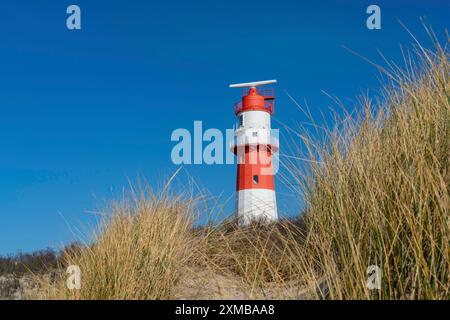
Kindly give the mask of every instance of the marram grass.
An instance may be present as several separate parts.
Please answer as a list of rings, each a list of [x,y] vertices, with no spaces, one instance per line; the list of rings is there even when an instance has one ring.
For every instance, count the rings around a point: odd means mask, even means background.
[[[115,206],[112,214],[103,220],[94,242],[85,248],[65,252],[65,264],[78,265],[82,272],[82,289],[73,291],[66,289],[66,275],[62,274],[51,281],[42,281],[36,297],[51,299],[168,299],[176,297],[183,280],[195,273],[200,289],[218,286],[216,297],[304,299],[450,299],[449,215],[450,211],[450,73],[449,54],[437,44],[433,51],[418,46],[414,64],[410,55],[406,68],[383,69],[389,80],[379,100],[364,99],[358,115],[348,115],[332,130],[325,130],[320,140],[300,131],[295,136],[292,148],[300,158],[308,157],[311,161],[306,168],[305,163],[287,162],[289,179],[299,185],[298,196],[306,202],[306,212],[299,221],[285,221],[270,225],[253,225],[244,229],[228,222],[218,226],[193,228],[194,201],[163,197],[141,196],[128,205]],[[370,290],[366,284],[368,279],[367,268],[375,264],[381,271],[380,289]],[[232,284],[235,295],[227,294],[218,281],[213,281],[214,275]]]

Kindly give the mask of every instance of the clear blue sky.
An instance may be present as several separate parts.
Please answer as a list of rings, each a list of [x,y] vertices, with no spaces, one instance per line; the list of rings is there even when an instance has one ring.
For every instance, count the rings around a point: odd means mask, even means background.
[[[395,61],[400,59],[399,44],[409,45],[412,40],[396,19],[401,19],[422,41],[427,42],[418,17],[423,16],[441,36],[450,21],[449,1],[221,1],[86,1],[15,0],[2,3],[0,9],[0,254],[37,249],[49,246],[57,247],[76,239],[69,227],[84,225],[87,233],[94,220],[91,213],[119,195],[137,175],[144,175],[151,185],[158,185],[177,168],[171,162],[171,132],[177,128],[192,128],[194,120],[202,120],[205,128],[229,129],[234,122],[233,103],[239,99],[240,92],[226,88],[228,83],[278,78],[276,118],[288,124],[306,120],[285,94],[284,89],[300,101],[307,100],[314,113],[327,112],[333,103],[321,93],[321,89],[351,103],[357,95],[368,89],[375,92],[378,86],[377,74],[373,67],[343,49],[343,45],[378,62],[376,48]],[[231,196],[235,187],[235,166],[203,166],[186,168],[200,184],[215,195]],[[71,4],[80,5],[82,12],[82,31],[69,31],[66,27],[66,7]],[[368,4],[378,4],[382,11],[382,29],[371,31],[365,27]],[[280,192],[280,210],[289,215],[289,207]]]

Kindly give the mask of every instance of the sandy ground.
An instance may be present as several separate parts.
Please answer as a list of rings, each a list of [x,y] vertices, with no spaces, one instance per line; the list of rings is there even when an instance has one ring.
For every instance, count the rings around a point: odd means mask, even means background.
[[[272,284],[265,285],[264,288],[254,288],[244,283],[238,278],[231,275],[223,275],[215,273],[211,271],[199,269],[187,271],[181,280],[176,291],[175,299],[235,299],[239,300],[246,299],[307,299],[308,297],[305,289],[301,286],[294,283],[288,283],[284,285]]]
[[[305,291],[302,287],[292,283],[284,286],[267,284],[264,288],[252,289],[249,285],[244,283],[237,278],[230,275],[223,275],[215,273],[211,271],[198,269],[199,270],[188,270],[184,272],[179,284],[175,291],[174,299],[178,299],[182,300],[189,299],[203,299],[207,300],[232,299],[242,300],[251,299],[307,299],[307,295]],[[20,300],[30,296],[36,288],[33,284],[30,277],[26,276],[18,278],[11,275],[0,276],[0,300]]]

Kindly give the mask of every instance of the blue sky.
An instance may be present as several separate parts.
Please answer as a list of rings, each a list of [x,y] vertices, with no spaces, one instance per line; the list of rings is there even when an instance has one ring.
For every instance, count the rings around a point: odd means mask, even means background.
[[[203,1],[48,1],[16,0],[2,4],[0,10],[0,254],[32,250],[49,246],[57,248],[77,238],[72,229],[78,226],[87,234],[96,220],[91,212],[104,207],[108,200],[117,198],[138,175],[144,176],[151,185],[157,186],[176,169],[169,158],[174,143],[169,140],[175,128],[193,129],[193,120],[202,120],[204,128],[230,129],[234,122],[233,103],[239,99],[241,92],[226,88],[229,83],[277,78],[276,120],[289,124],[307,120],[287,97],[284,90],[300,101],[306,100],[315,115],[328,114],[332,103],[321,91],[336,95],[351,105],[357,95],[368,90],[375,94],[379,84],[375,69],[343,48],[345,46],[379,63],[376,49],[400,63],[400,44],[409,45],[413,41],[397,20],[402,20],[425,45],[428,40],[418,19],[423,15],[441,37],[450,20],[450,5],[448,1]],[[235,167],[231,165],[213,166],[199,165],[185,168],[212,195],[232,196],[235,186]],[[79,4],[82,14],[82,30],[70,31],[66,28],[66,7],[71,4]],[[381,6],[382,30],[366,29],[366,9],[371,3]],[[279,192],[280,212],[293,215],[291,204],[302,200]]]

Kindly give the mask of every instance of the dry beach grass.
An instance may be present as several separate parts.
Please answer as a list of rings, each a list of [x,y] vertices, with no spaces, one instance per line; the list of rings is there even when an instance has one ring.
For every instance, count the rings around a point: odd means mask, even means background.
[[[293,161],[287,163],[289,175],[300,187],[296,192],[307,201],[304,218],[266,225],[256,223],[243,229],[230,220],[214,227],[194,228],[196,202],[185,197],[155,196],[150,193],[139,194],[130,202],[114,206],[101,224],[94,242],[82,249],[65,252],[65,264],[79,265],[82,272],[82,290],[69,291],[65,285],[65,273],[54,281],[40,281],[41,290],[32,298],[63,299],[160,299],[181,298],[372,299],[450,299],[449,197],[450,179],[450,69],[448,52],[437,44],[433,51],[418,46],[416,56],[405,55],[406,67],[401,69],[393,65],[382,70],[389,80],[382,96],[377,101],[365,100],[358,116],[349,115],[332,130],[325,130],[320,140],[300,132],[296,134],[298,156],[313,160],[307,168]],[[380,290],[369,290],[366,285],[369,265],[378,265],[382,273]]]

